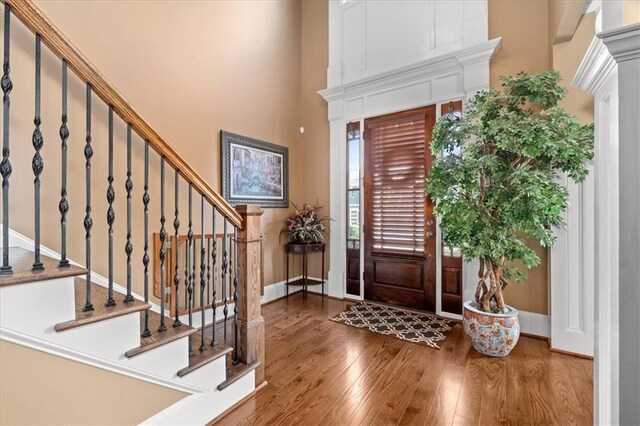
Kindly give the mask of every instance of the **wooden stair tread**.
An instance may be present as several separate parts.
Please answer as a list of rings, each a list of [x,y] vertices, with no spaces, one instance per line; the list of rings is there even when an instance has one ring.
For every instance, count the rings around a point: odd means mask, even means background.
[[[75,319],[57,324],[53,328],[58,332],[124,315],[149,309],[151,308],[151,304],[134,299],[134,301],[127,303],[123,302],[124,295],[114,290],[114,297],[117,305],[108,307],[104,305],[108,297],[108,289],[93,283],[91,286],[91,297],[94,308],[94,311],[83,312],[85,300],[85,279],[77,277],[75,280],[75,295],[76,315]]]
[[[222,390],[229,386],[256,368],[260,365],[260,361],[255,361],[249,364],[240,363],[235,366],[230,356],[227,360],[226,375],[227,379],[225,381],[218,385],[217,389]]]
[[[131,358],[150,350],[172,342],[184,337],[191,335],[197,332],[198,330],[185,324],[177,327],[173,327],[173,319],[165,316],[165,323],[167,330],[159,333],[158,328],[160,324],[161,316],[159,313],[149,310],[149,329],[152,334],[150,337],[141,337],[141,342],[139,347],[131,349],[125,353],[125,357]],[[140,315],[141,326],[140,330],[144,330],[144,311]]]
[[[192,338],[192,347],[195,354],[189,358],[189,365],[186,367],[178,371],[177,376],[182,377],[215,360],[222,356],[224,356],[232,351],[232,347],[221,344],[216,344],[214,347],[210,346],[211,340],[205,337],[205,350],[201,352],[199,349],[201,345],[201,338],[199,333],[195,333]]]
[[[34,259],[34,252],[17,247],[9,247],[9,263],[12,268],[12,274],[8,275],[0,275],[0,287],[22,284],[37,281],[41,281],[69,277],[82,275],[87,273],[86,269],[72,265],[65,267],[59,267],[59,260],[41,254],[41,262],[45,270],[33,271],[32,266]]]

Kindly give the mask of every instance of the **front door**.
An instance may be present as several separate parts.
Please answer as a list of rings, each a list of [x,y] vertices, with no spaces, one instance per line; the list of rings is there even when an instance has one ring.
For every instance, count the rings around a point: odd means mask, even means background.
[[[436,228],[432,204],[424,195],[425,181],[431,166],[432,157],[430,146],[436,111],[435,105],[365,120],[364,146],[365,158],[365,230],[364,235],[365,279],[365,299],[435,312]]]

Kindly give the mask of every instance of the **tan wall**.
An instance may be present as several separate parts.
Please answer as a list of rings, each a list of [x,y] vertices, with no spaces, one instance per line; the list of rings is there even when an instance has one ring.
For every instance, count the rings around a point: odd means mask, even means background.
[[[518,1],[502,0],[489,0],[489,38],[502,37],[502,48],[492,60],[490,74],[492,87],[500,88],[499,76],[514,74],[521,71],[530,72],[540,72],[550,68],[548,6],[546,0],[522,0]],[[540,266],[529,271],[527,282],[520,284],[513,284],[507,287],[505,294],[506,301],[518,309],[526,311],[544,314],[548,313],[548,250],[542,249],[536,241],[530,241],[529,246],[535,249],[542,261]]]
[[[27,424],[59,424],[63,425],[100,424],[137,424],[183,398],[188,394],[97,368],[77,363],[69,360],[0,340],[0,424],[8,425]]]
[[[142,114],[214,188],[220,188],[219,131],[223,129],[286,146],[289,150],[290,199],[300,201],[302,188],[301,170],[303,166],[300,137],[301,21],[301,2],[284,0],[273,2],[155,2],[152,8],[145,2],[106,2],[38,1],[39,6]],[[33,235],[33,206],[30,138],[33,127],[33,35],[15,20],[12,29],[12,76],[14,83],[12,98],[12,206],[11,227],[29,236]],[[45,50],[43,61],[43,121],[45,170],[43,174],[43,244],[59,250],[59,198],[60,160],[58,131],[60,116],[60,62]],[[70,170],[69,257],[84,262],[84,134],[84,86],[74,77],[70,77]],[[94,96],[93,127],[94,156],[93,161],[93,268],[100,274],[107,275],[106,191],[107,187],[107,107]],[[116,224],[115,228],[116,282],[125,285],[124,250],[126,232],[125,181],[125,125],[116,118],[115,147]],[[282,220],[289,209],[266,209],[262,218],[265,237],[265,280],[267,284],[284,280],[284,256],[278,237]],[[140,266],[143,246],[142,233],[143,143],[135,136],[133,166],[134,260]],[[159,232],[159,158],[152,154],[150,229]],[[166,187],[166,229],[173,235],[173,172],[168,172]],[[187,225],[187,187],[183,181],[180,190],[181,233],[185,234]],[[142,292],[142,267],[134,267],[134,291]],[[194,195],[194,228],[199,229],[200,198]],[[19,142],[26,148],[17,149]]]
[[[327,117],[327,104],[317,91],[326,88],[326,72],[328,65],[328,2],[324,0],[304,0],[302,4],[302,40],[301,123],[306,128],[301,140],[303,189],[300,202],[314,203],[317,199],[319,205],[324,206],[323,214],[329,216],[329,125]],[[319,277],[321,272],[320,259],[310,260],[309,275]],[[326,272],[329,268],[329,257],[327,252],[325,264]],[[339,220],[344,218],[333,218]]]
[[[624,25],[628,25],[640,22],[640,0],[625,0],[624,5],[623,14],[624,12],[623,19]]]
[[[558,70],[563,78],[562,84],[568,89],[568,95],[560,105],[577,116],[582,123],[593,122],[593,98],[587,93],[570,85],[571,81],[594,35],[594,15],[590,14],[582,18],[574,35],[571,40],[553,45],[552,38],[557,30],[561,16],[565,12],[566,2],[554,1],[525,1],[489,0],[489,38],[502,37],[502,48],[491,62],[491,85],[496,88],[500,88],[499,75],[514,74],[520,71],[539,72],[552,68]],[[539,246],[538,242],[531,240],[528,245],[536,250],[542,261],[540,266],[530,271],[527,281],[520,285],[511,285],[506,289],[505,296],[510,304],[521,310],[546,314],[548,310],[549,251]]]
[[[568,111],[575,115],[582,124],[593,123],[594,111],[593,96],[581,89],[571,85],[571,82],[595,34],[595,13],[591,13],[583,17],[571,41],[557,44],[553,46],[553,68],[561,73],[563,80],[561,83],[568,91],[567,96],[562,100],[560,105]]]

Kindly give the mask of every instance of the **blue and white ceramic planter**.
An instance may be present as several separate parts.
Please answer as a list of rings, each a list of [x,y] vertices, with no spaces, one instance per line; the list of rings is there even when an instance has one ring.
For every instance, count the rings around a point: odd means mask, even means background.
[[[463,323],[465,331],[470,338],[473,346],[477,351],[488,356],[499,357],[507,356],[515,346],[519,338],[520,332],[520,327],[517,310],[509,306],[505,307],[506,312],[502,314],[487,313],[474,308],[471,301],[464,302],[463,315]]]

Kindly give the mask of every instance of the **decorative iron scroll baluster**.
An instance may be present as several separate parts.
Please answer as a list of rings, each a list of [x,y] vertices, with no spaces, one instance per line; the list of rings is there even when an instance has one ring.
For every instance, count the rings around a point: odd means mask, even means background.
[[[108,116],[108,187],[106,197],[107,195],[108,207],[107,213],[108,233],[108,297],[105,306],[115,306],[116,302],[113,296],[113,238],[114,236],[113,225],[115,221],[115,212],[113,207],[113,203],[115,199],[115,191],[113,185],[114,178],[113,173],[113,107],[109,105]]]
[[[202,353],[206,349],[205,340],[205,300],[206,278],[206,252],[204,244],[205,238],[205,229],[204,206],[204,196],[201,194],[201,227],[200,250],[200,297],[201,319],[201,344],[199,349]]]
[[[175,254],[175,262],[174,279],[173,279],[175,290],[174,300],[175,302],[175,318],[173,323],[173,327],[180,327],[182,324],[179,318],[179,286],[180,282],[179,271],[179,229],[180,225],[179,216],[179,174],[177,170],[175,172],[175,216],[173,226],[174,224],[175,236],[175,242],[176,248],[172,247],[172,249]]]
[[[234,325],[234,341],[233,364],[236,365],[239,363],[238,352],[238,303],[238,281],[237,277],[238,259],[237,229],[238,228],[234,227],[233,242],[233,254],[234,260],[233,265],[235,269],[233,271],[233,296],[234,306],[233,310],[234,316],[233,315]]]
[[[215,346],[216,341],[215,336],[216,330],[216,322],[217,302],[216,298],[217,292],[216,284],[217,278],[217,247],[216,224],[216,210],[214,207],[212,210],[212,233],[213,237],[212,244],[212,259],[213,265],[212,272],[213,270],[212,279],[212,337],[211,346]]]
[[[222,286],[222,295],[224,304],[223,311],[224,318],[223,323],[224,327],[223,332],[225,345],[227,341],[227,331],[228,309],[227,279],[227,269],[228,265],[227,248],[227,220],[225,216],[223,223],[223,234],[222,241],[223,245],[222,264],[221,280]]]
[[[160,324],[158,328],[158,332],[163,332],[167,330],[164,319],[165,311],[165,288],[166,282],[165,272],[166,274],[165,265],[165,260],[166,252],[165,248],[166,232],[164,225],[166,220],[165,215],[165,158],[161,156],[161,216],[160,221],[161,225],[160,234],[160,249],[159,253],[160,261],[160,303],[161,301],[160,310]]]
[[[189,246],[188,239],[185,243],[185,272],[184,287],[185,285],[184,298],[185,298],[184,302],[185,310],[186,308],[187,310],[189,301],[188,296],[188,292],[189,272],[188,274],[189,268],[188,264],[189,256]]]
[[[125,188],[127,192],[127,234],[125,248],[125,252],[127,256],[127,286],[126,284],[127,293],[124,299],[125,304],[135,301],[132,295],[132,284],[131,257],[133,250],[132,238],[131,195],[133,187],[133,182],[131,178],[132,174],[132,127],[130,123],[127,126],[127,178],[125,182]]]
[[[86,205],[84,222],[85,234],[86,269],[87,269],[86,280],[86,302],[83,311],[91,311],[94,309],[91,301],[91,230],[93,225],[93,221],[91,215],[91,159],[93,155],[93,149],[91,145],[92,140],[91,135],[91,100],[92,90],[91,86],[88,82],[86,85],[86,144],[84,150],[84,154],[86,161],[85,167],[86,173]]]
[[[61,198],[59,204],[59,211],[61,215],[60,223],[61,225],[61,258],[59,262],[59,267],[68,267],[70,264],[66,255],[66,228],[67,220],[66,216],[68,212],[69,208],[67,197],[67,142],[69,135],[69,131],[67,125],[68,120],[67,113],[67,63],[65,59],[62,62],[62,106],[61,125],[59,130],[59,134],[61,141],[61,161],[62,165],[61,176]]]
[[[12,167],[9,159],[10,155],[9,139],[10,111],[10,93],[13,87],[10,77],[10,6],[5,3],[4,8],[4,34],[3,73],[0,83],[3,93],[3,148],[2,153],[3,157],[0,166],[0,172],[2,176],[3,222],[3,242],[2,265],[0,268],[0,274],[12,274],[12,268],[9,264],[9,178],[12,172]]]
[[[144,295],[145,303],[148,303],[149,299],[149,278],[148,267],[150,260],[148,239],[149,231],[148,227],[149,219],[149,213],[148,205],[150,201],[150,197],[148,191],[149,169],[149,142],[145,140],[145,149],[144,188],[143,200],[144,208],[144,237],[145,241],[143,258],[144,272]],[[150,337],[151,333],[149,329],[149,310],[144,310],[144,328],[142,333],[142,337]]]
[[[206,254],[207,269],[206,280],[207,285],[206,286],[206,305],[210,305],[211,301],[210,285],[211,281],[211,251],[210,238],[207,237],[205,240],[206,248],[207,253]]]
[[[41,260],[40,245],[41,238],[40,225],[40,195],[41,183],[40,176],[44,167],[44,163],[40,151],[44,145],[43,136],[40,129],[41,121],[41,38],[39,34],[36,34],[35,43],[35,108],[34,123],[35,127],[32,136],[32,142],[35,152],[32,161],[32,170],[34,174],[34,262],[32,266],[32,270],[44,270]]]
[[[193,295],[194,275],[192,272],[194,261],[194,254],[192,250],[193,244],[192,215],[192,184],[189,184],[188,202],[189,204],[189,220],[187,238],[188,236],[187,249],[187,264],[186,279],[188,299],[187,303],[188,315],[188,321],[190,328],[193,324]],[[189,356],[193,356],[195,354],[192,348],[192,335],[190,335],[188,339],[189,351]]]

